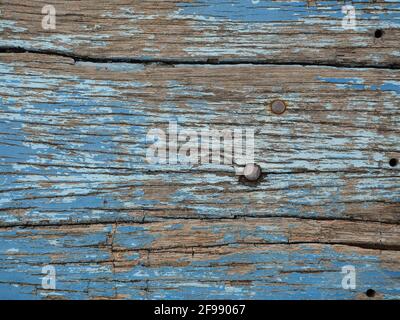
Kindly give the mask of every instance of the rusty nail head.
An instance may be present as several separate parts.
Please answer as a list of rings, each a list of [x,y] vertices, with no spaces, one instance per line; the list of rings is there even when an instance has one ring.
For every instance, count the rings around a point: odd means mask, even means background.
[[[246,164],[246,165],[243,172],[246,179],[250,181],[257,181],[261,174],[261,167],[255,164]]]
[[[286,108],[286,103],[284,101],[280,100],[273,100],[271,104],[271,111],[275,114],[281,114],[285,112]]]

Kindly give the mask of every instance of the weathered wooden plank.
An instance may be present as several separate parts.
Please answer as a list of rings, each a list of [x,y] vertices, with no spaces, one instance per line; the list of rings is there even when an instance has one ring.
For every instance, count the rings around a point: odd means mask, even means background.
[[[320,222],[291,218],[273,218],[222,220],[177,220],[139,224],[105,224],[23,228],[1,228],[0,236],[0,298],[44,298],[104,298],[108,299],[119,298],[151,299],[158,298],[212,298],[292,299],[311,298],[317,299],[336,298],[367,298],[365,292],[369,289],[375,290],[376,298],[395,299],[400,297],[399,280],[399,251],[397,251],[400,229],[398,225],[364,222],[325,221]],[[342,266],[354,266],[356,271],[356,288],[352,290],[342,288]],[[56,289],[42,289],[42,267],[52,265],[56,271]]]
[[[0,5],[1,16],[0,25],[0,46],[4,48],[23,48],[29,50],[47,50],[84,57],[100,58],[188,60],[204,61],[215,57],[222,61],[237,60],[246,60],[291,63],[296,62],[341,65],[371,65],[382,66],[399,65],[400,6],[398,1],[364,0],[348,2],[329,0],[323,1],[221,0],[172,0],[168,1],[124,0],[109,1],[99,0],[70,1],[56,0],[50,1],[56,11],[56,29],[45,30],[42,26],[42,9],[49,1],[34,0],[27,2],[3,0]],[[355,7],[356,27],[352,29],[343,28],[342,21],[345,17],[341,7],[346,4]],[[375,38],[375,30],[383,30],[383,36]]]
[[[199,218],[245,216],[291,216],[397,222],[399,218],[399,166],[389,166],[389,159],[399,157],[399,70],[365,69],[346,69],[327,67],[271,66],[240,65],[236,66],[159,65],[74,63],[73,59],[31,54],[2,54],[0,58],[0,117],[1,183],[0,220],[2,225],[36,224],[66,222],[148,221],[166,218]],[[176,121],[181,129],[220,129],[251,128],[255,130],[255,162],[261,166],[264,176],[260,184],[247,185],[240,182],[234,168],[243,165],[207,164],[155,164],[146,162],[146,152],[152,143],[146,136],[151,128],[166,129],[170,121]],[[287,102],[287,111],[281,115],[274,115],[266,104],[277,98]]]
[[[400,234],[399,131],[400,74],[399,65],[400,5],[398,1],[354,1],[357,27],[352,31],[342,28],[342,2],[330,1],[171,1],[52,1],[56,11],[56,30],[43,30],[41,8],[49,3],[34,0],[26,4],[3,0],[0,6],[0,83],[0,298],[13,299],[65,298],[70,299],[162,298],[287,299],[367,298],[366,289],[374,289],[376,299],[400,299]],[[262,179],[252,184],[236,174],[247,162],[224,154],[225,163],[181,163],[186,155],[177,156],[178,163],[148,163],[146,153],[155,140],[147,134],[154,128],[165,130],[173,123],[196,134],[185,146],[196,147],[201,130],[255,130],[255,161],[263,171]],[[44,265],[56,267],[56,290],[42,287]],[[342,285],[344,265],[356,269],[356,289],[346,290]],[[276,98],[285,102],[287,110],[281,114],[272,113],[270,105]],[[315,63],[323,66],[300,66]]]

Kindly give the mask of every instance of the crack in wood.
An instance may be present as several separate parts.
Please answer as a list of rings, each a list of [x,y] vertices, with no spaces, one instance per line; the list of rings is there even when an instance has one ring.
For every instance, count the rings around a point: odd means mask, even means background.
[[[29,49],[18,47],[10,47],[0,46],[0,53],[29,53],[34,54],[56,56],[73,59],[74,63],[79,62],[105,63],[124,63],[149,65],[153,64],[160,65],[170,65],[168,66],[180,65],[253,65],[300,66],[318,66],[323,67],[346,68],[379,69],[384,69],[395,70],[400,69],[400,63],[394,63],[389,65],[385,64],[361,62],[316,61],[312,63],[308,61],[300,61],[291,62],[289,61],[283,62],[271,59],[242,59],[238,58],[234,59],[212,59],[206,58],[202,59],[188,58],[175,59],[163,58],[132,58],[112,57],[102,58],[80,55],[62,51],[60,50],[51,50]]]

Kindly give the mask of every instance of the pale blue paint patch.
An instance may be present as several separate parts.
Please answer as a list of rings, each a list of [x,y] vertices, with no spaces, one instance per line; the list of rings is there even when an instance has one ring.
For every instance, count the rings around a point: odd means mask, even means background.
[[[197,0],[189,3],[185,2],[178,3],[178,9],[177,16],[188,16],[194,18],[203,18],[211,21],[216,20],[223,20],[256,23],[305,22],[309,22],[313,19],[327,23],[336,25],[341,28],[341,22],[344,16],[342,9],[343,4],[336,1],[321,1],[315,6],[309,6],[306,1],[290,1],[286,2],[267,0],[260,0],[258,4],[254,4],[249,0],[225,1],[211,0]],[[382,21],[389,24],[393,27],[400,23],[400,14],[398,10],[398,4],[385,4],[384,6],[377,4],[372,4],[361,0],[359,1],[351,1],[356,10],[356,16],[358,20],[377,21]]]
[[[168,225],[164,228],[167,230],[182,230],[184,226],[182,223],[173,223],[175,224]]]
[[[15,21],[3,19],[1,19],[0,22],[0,32],[4,32],[7,28],[10,31],[17,33],[26,32],[27,30],[27,28],[19,26],[17,26],[17,22]]]
[[[400,94],[400,82],[396,81],[385,81],[380,85],[377,84],[367,85],[364,84],[364,79],[360,78],[343,78],[325,77],[321,77],[319,76],[315,79],[325,82],[335,84],[339,88],[344,89],[365,90],[369,90],[378,91],[376,90],[395,92],[396,94]]]
[[[324,77],[319,77],[318,75],[317,79],[322,81],[331,83],[340,84],[360,84],[364,83],[364,79],[358,78],[340,78],[328,77],[330,78]]]
[[[301,21],[311,15],[318,15],[338,18],[342,16],[341,10],[341,6],[335,5],[338,9],[337,11],[333,9],[324,11],[320,10],[316,7],[308,7],[306,2],[301,1],[287,2],[279,2],[268,0],[261,0],[259,4],[254,4],[249,0],[229,1],[207,0],[198,0],[188,3],[178,3],[179,11],[179,15],[200,16],[209,19],[225,20],[247,22],[272,22]]]
[[[152,242],[156,240],[156,236],[148,232],[147,228],[143,226],[117,226],[117,232],[114,238],[114,243],[121,247],[130,248],[145,248],[151,246]]]
[[[133,253],[129,253],[124,256],[125,259],[129,261],[135,261],[139,259],[140,258],[140,254],[136,252],[131,252]]]
[[[318,80],[329,83],[335,84],[337,88],[344,89],[365,90],[368,88],[364,85],[364,79],[356,78],[335,78],[317,77]]]
[[[380,86],[380,90],[385,91],[389,91],[394,92],[398,95],[400,95],[400,82],[396,81],[386,81]]]

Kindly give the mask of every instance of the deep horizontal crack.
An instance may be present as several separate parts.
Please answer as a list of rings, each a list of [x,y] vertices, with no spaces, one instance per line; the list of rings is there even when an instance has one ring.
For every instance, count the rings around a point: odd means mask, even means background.
[[[202,58],[184,58],[180,59],[172,58],[136,57],[135,58],[121,57],[95,57],[62,51],[60,50],[36,49],[29,49],[21,47],[0,46],[0,53],[27,53],[49,55],[58,56],[66,58],[70,58],[77,62],[110,63],[154,64],[175,65],[238,65],[242,64],[263,65],[280,65],[285,66],[289,65],[300,66],[319,66],[324,67],[347,68],[394,69],[400,69],[400,63],[388,63],[384,64],[372,63],[342,62],[332,60],[324,62],[294,61],[283,61],[271,59],[270,60],[262,59],[242,59],[238,58],[234,59]]]
[[[324,221],[329,222],[341,221],[346,222],[373,223],[377,223],[389,225],[399,225],[400,222],[396,221],[383,221],[367,219],[361,219],[346,217],[339,217],[335,218],[329,217],[312,217],[302,216],[280,215],[266,215],[262,216],[256,215],[234,215],[230,216],[212,217],[202,216],[197,217],[183,216],[176,217],[172,216],[152,217],[151,220],[144,220],[142,216],[140,216],[136,219],[105,219],[74,221],[69,220],[59,221],[36,221],[13,222],[0,222],[0,229],[14,228],[18,227],[22,228],[61,227],[67,227],[82,226],[114,224],[118,223],[118,225],[135,224],[151,224],[174,220],[175,221],[185,220],[202,221],[206,221],[210,222],[217,221],[227,221],[239,219],[245,220],[248,219],[255,219],[259,220],[266,219],[283,219]]]

